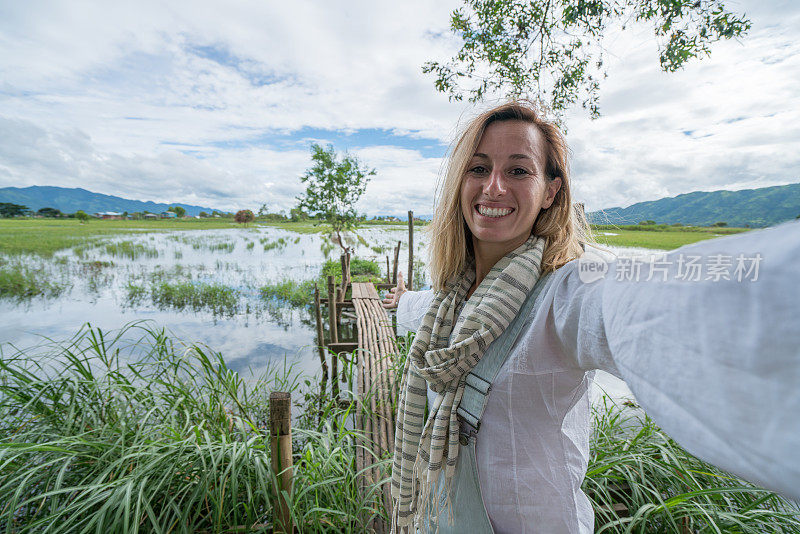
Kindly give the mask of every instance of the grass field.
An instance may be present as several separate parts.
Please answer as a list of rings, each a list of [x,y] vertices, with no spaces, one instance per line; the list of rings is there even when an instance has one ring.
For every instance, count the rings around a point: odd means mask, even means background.
[[[749,228],[705,227],[675,227],[663,225],[649,226],[641,226],[635,225],[625,226],[597,225],[592,227],[593,234],[596,242],[602,245],[625,247],[634,247],[670,250],[689,244],[717,237],[749,231]],[[604,233],[618,234],[616,235],[605,235]]]
[[[135,221],[111,220],[93,220],[85,224],[73,219],[0,219],[0,252],[11,255],[30,253],[46,257],[52,256],[55,252],[109,236],[146,231],[155,232],[178,230],[200,230],[234,228],[242,227],[230,219],[206,219]]]
[[[179,230],[248,229],[255,225],[272,227],[299,233],[315,233],[330,232],[330,226],[323,224],[316,224],[312,221],[296,222],[271,222],[257,221],[249,226],[243,226],[230,219],[203,219],[136,221],[108,220],[93,220],[84,224],[72,219],[0,219],[0,253],[15,255],[29,253],[48,258],[60,250],[93,243],[104,237],[139,232],[159,232]],[[626,246],[672,250],[683,245],[719,236],[748,231],[744,228],[719,228],[655,226],[618,226],[603,225],[593,227],[597,243],[615,246]],[[614,233],[619,235],[607,236],[602,232]],[[395,226],[402,226],[406,223],[394,223]]]

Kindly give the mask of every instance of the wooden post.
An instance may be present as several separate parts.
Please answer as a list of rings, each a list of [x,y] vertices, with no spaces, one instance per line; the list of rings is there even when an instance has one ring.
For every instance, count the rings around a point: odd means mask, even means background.
[[[319,291],[317,284],[315,283],[314,287],[315,287],[314,295],[315,303],[314,302],[315,310],[316,326],[318,341],[318,351],[320,359],[322,371],[322,378],[321,391],[324,391],[328,376],[328,368],[325,353],[324,332],[321,313],[321,305]]]
[[[277,489],[278,500],[273,531],[289,534],[293,532],[293,527],[288,500],[282,495],[285,491],[291,497],[293,470],[291,428],[291,394],[287,392],[270,392],[269,408],[271,460],[272,468],[277,480]]]
[[[391,273],[389,256],[387,254],[386,259],[386,265],[387,269],[386,274],[386,281],[387,283],[391,283]]]
[[[339,302],[344,302],[347,289],[351,282],[351,277],[350,262],[351,258],[349,250],[342,257],[342,281],[341,292],[339,296]],[[336,383],[333,393],[334,399],[338,400],[339,392],[339,385],[338,378],[335,378]],[[346,365],[342,362],[341,382],[346,382]],[[338,352],[336,352],[333,362],[338,366]],[[333,377],[336,377],[336,369],[332,368]],[[338,315],[336,319],[340,319]]]
[[[340,256],[341,270],[342,268],[342,275],[341,292],[339,295],[339,302],[343,302],[347,288],[350,283],[350,256],[349,252],[348,252]]]
[[[398,266],[399,260],[399,253],[401,245],[401,241],[398,241],[397,245],[394,251],[394,262],[392,282],[395,286],[397,283]]]
[[[409,210],[408,213],[408,234],[409,232],[408,245],[409,249],[408,256],[408,266],[406,286],[408,290],[413,290],[413,250],[414,246],[413,235],[414,230],[413,211]]]
[[[330,343],[338,343],[338,318],[339,312],[337,304],[337,288],[335,285],[335,280],[333,275],[329,275],[328,280],[328,303],[329,317]],[[339,387],[338,378],[338,356],[335,352],[331,352],[331,380],[332,394],[334,399],[338,399]]]
[[[338,364],[338,353],[334,351],[331,354],[331,374],[332,378],[331,385],[331,391],[333,399],[338,402],[339,396],[339,387]]]
[[[330,343],[334,343],[338,342],[338,336],[336,304],[336,297],[334,275],[328,275],[328,297],[329,331]]]

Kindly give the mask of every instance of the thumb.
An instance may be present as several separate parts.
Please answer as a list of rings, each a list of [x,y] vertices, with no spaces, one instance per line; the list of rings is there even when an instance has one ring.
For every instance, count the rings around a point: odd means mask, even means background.
[[[398,272],[398,278],[397,287],[401,289],[405,289],[405,285],[403,276],[402,272]]]

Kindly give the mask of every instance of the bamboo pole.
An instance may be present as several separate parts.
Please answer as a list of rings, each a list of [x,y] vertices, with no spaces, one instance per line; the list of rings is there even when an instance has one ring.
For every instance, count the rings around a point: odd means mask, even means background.
[[[333,275],[328,275],[328,307],[329,317],[330,343],[338,343],[338,328],[337,297],[337,288],[335,285],[335,280]],[[339,393],[338,358],[336,353],[332,351],[331,356],[331,390],[333,398],[337,401]]]
[[[399,258],[399,253],[401,245],[401,241],[398,241],[397,245],[394,251],[394,262],[392,282],[395,286],[397,283],[398,268]]]
[[[386,258],[386,269],[387,267],[386,274],[386,283],[389,284],[391,283],[391,273],[389,255],[387,255]]]
[[[291,394],[287,392],[271,392],[269,405],[271,461],[273,471],[276,477],[277,485],[278,504],[275,519],[274,531],[289,534],[294,531],[289,506],[289,502],[292,492],[293,462],[292,455],[291,422]]]
[[[349,252],[341,255],[340,260],[341,267],[342,273],[342,282],[340,287],[341,291],[339,294],[338,302],[343,302],[347,288],[350,282],[350,257]]]
[[[409,210],[408,213],[408,245],[409,249],[408,254],[408,266],[406,286],[408,290],[412,290],[413,286],[413,253],[414,245],[413,236],[414,230],[413,211]]]
[[[328,275],[328,304],[329,326],[329,332],[330,342],[334,343],[338,342],[337,313],[336,312],[336,297],[334,281],[334,275]]]
[[[314,286],[315,312],[316,326],[318,342],[317,345],[322,371],[322,377],[321,392],[324,392],[328,376],[328,368],[325,353],[324,332],[321,313],[321,305],[319,291],[316,282]]]
[[[351,282],[350,263],[350,254],[348,251],[345,256],[345,266],[346,268],[343,274],[343,282],[346,275],[346,283],[343,283],[342,289],[340,297],[342,303],[344,302],[345,296],[347,289]],[[341,373],[341,382],[346,382],[346,366],[343,362]],[[341,308],[337,305],[341,317]],[[338,392],[338,384],[337,386],[337,394]]]

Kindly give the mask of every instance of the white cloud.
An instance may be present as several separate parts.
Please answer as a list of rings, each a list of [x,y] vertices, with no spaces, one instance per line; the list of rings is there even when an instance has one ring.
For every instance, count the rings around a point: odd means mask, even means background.
[[[262,202],[287,210],[301,190],[299,177],[310,163],[306,140],[277,144],[267,140],[306,128],[345,131],[380,129],[450,143],[456,124],[475,113],[468,105],[448,103],[419,68],[427,59],[448,57],[456,43],[447,31],[450,11],[460,3],[405,2],[400,4],[299,2],[246,2],[225,5],[193,1],[163,3],[72,2],[7,2],[0,24],[0,186],[60,185],[149,200],[189,202],[227,209],[258,206]],[[609,40],[609,77],[601,88],[603,118],[590,122],[581,109],[568,117],[576,196],[592,210],[696,190],[753,187],[798,181],[800,157],[800,51],[798,7],[791,2],[757,3],[728,7],[747,11],[755,24],[742,43],[728,42],[715,45],[711,57],[672,74],[660,73],[651,30],[640,27]],[[389,147],[385,139],[350,148],[379,171],[360,206],[369,213],[429,213],[441,160],[402,145]]]

